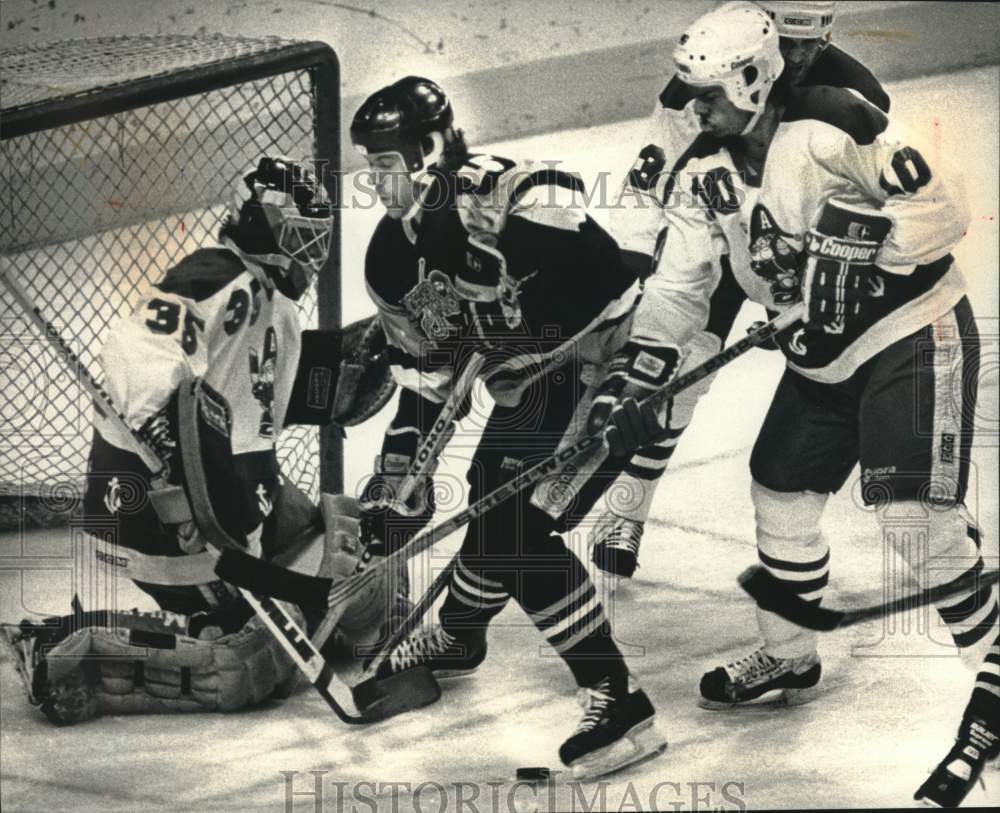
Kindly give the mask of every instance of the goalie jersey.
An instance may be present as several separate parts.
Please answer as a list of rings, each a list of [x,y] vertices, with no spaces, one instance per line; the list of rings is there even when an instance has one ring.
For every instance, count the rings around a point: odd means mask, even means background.
[[[502,405],[516,405],[529,384],[546,371],[574,359],[583,367],[603,365],[626,340],[640,289],[635,274],[625,268],[616,242],[585,213],[582,182],[574,176],[543,165],[473,154],[456,174],[436,175],[417,216],[404,222],[383,217],[371,240],[366,259],[366,283],[390,343],[392,372],[404,390],[390,434],[428,431],[450,391],[455,371],[473,351],[488,351],[483,375],[491,395]]]
[[[697,332],[705,329],[709,316],[709,301],[720,280],[719,255],[729,254],[733,273],[747,297],[775,312],[788,307],[797,299],[804,234],[812,226],[824,202],[835,195],[875,209],[892,220],[892,229],[874,261],[877,267],[870,280],[870,304],[861,320],[824,326],[823,332],[796,331],[778,339],[792,369],[823,384],[844,381],[865,361],[890,344],[918,330],[953,307],[964,294],[964,282],[949,253],[968,226],[969,215],[961,195],[944,181],[940,165],[892,126],[884,113],[841,88],[817,87],[791,90],[759,178],[721,139],[700,133],[679,161],[673,187],[666,190],[685,201],[670,211],[669,223],[635,320],[634,335],[648,341],[682,346]]]
[[[244,260],[228,248],[198,249],[172,268],[138,304],[132,315],[114,324],[101,353],[106,388],[131,427],[154,440],[164,429],[164,411],[181,381],[197,376],[228,402],[231,420],[232,461],[226,461],[225,474],[234,478],[229,492],[240,496],[240,506],[233,513],[240,516],[244,534],[256,529],[271,512],[280,474],[274,445],[285,418],[300,351],[300,331],[297,303],[282,291],[285,281]],[[145,475],[129,440],[114,423],[98,415],[90,469],[106,472],[125,461]],[[88,514],[116,513],[122,509],[121,491],[116,492],[107,477],[91,475],[87,498]],[[146,545],[143,534],[132,534],[121,542],[140,549]],[[175,556],[181,551],[153,549],[147,552]],[[212,461],[205,461],[206,470],[212,471]]]

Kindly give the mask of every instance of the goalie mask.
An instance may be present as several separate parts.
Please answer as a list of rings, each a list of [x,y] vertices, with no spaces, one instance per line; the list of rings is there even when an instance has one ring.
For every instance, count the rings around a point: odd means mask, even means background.
[[[758,6],[747,2],[726,4],[700,17],[685,31],[673,53],[673,59],[681,82],[696,87],[720,87],[734,107],[753,114],[741,134],[749,133],[759,120],[772,87],[781,74],[784,64],[779,47],[779,39],[775,24],[769,15]]]
[[[279,268],[288,278],[297,267],[304,275],[304,280],[295,285],[297,296],[301,294],[328,260],[333,224],[333,208],[322,187],[307,168],[284,158],[263,157],[255,169],[244,176],[243,183],[247,191],[245,198],[233,202],[228,220],[220,234],[232,241],[240,253],[256,263]]]

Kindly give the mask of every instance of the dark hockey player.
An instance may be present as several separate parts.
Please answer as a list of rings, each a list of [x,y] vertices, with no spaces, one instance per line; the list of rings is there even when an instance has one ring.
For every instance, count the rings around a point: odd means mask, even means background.
[[[57,724],[74,723],[102,714],[236,710],[288,692],[296,675],[293,663],[234,587],[217,579],[213,555],[204,542],[219,530],[253,554],[331,577],[353,573],[361,552],[344,545],[342,510],[329,512],[332,526],[327,529],[322,510],[281,474],[275,444],[290,413],[304,411],[292,398],[302,343],[297,303],[328,260],[333,212],[323,188],[303,165],[267,156],[241,181],[242,194],[220,231],[218,247],[198,249],[169,270],[139,302],[132,315],[114,324],[101,353],[106,390],[128,424],[140,433],[167,467],[166,483],[156,481],[135,450],[133,438],[103,414],[97,414],[84,501],[88,565],[132,581],[155,600],[162,612],[122,612],[92,607],[39,625],[26,622],[10,636],[32,700]],[[374,364],[368,373],[369,391],[341,392],[341,423],[354,423],[377,410],[393,392],[386,364],[381,390]],[[382,622],[384,602],[352,609],[347,623],[352,636]],[[361,342],[364,326],[343,333]],[[327,354],[325,364],[336,369],[336,359]],[[365,335],[381,336],[373,323]],[[334,418],[332,404],[324,421]]]
[[[366,283],[390,342],[392,370],[402,387],[398,411],[387,431],[375,474],[364,495],[367,531],[385,540],[405,528],[404,539],[428,521],[433,510],[431,476],[408,506],[390,500],[467,359],[476,351],[487,356],[482,377],[495,401],[468,472],[472,502],[572,439],[584,427],[590,391],[612,349],[623,343],[638,294],[637,279],[622,266],[617,245],[582,209],[578,179],[547,166],[468,152],[444,92],[430,80],[409,76],[373,94],[356,113],[351,126],[351,139],[368,161],[374,186],[387,212],[375,230],[366,257]],[[537,505],[540,494],[522,493],[470,524],[436,625],[404,640],[383,666],[389,672],[428,663],[440,678],[475,672],[486,654],[486,626],[512,596],[564,660],[582,690],[586,713],[575,733],[562,746],[559,757],[578,775],[599,775],[637,761],[666,746],[654,727],[654,709],[629,673],[585,569],[555,533],[563,526]]]
[[[830,551],[819,525],[828,496],[841,489],[860,461],[863,499],[874,508],[886,541],[893,543],[920,585],[936,586],[984,569],[977,529],[964,507],[979,363],[979,339],[963,278],[950,253],[970,220],[961,196],[910,139],[892,127],[884,113],[847,91],[829,87],[774,88],[783,64],[772,19],[750,3],[728,4],[698,19],[682,37],[673,57],[680,76],[692,94],[701,132],[677,168],[695,205],[675,209],[655,273],[649,279],[633,325],[633,342],[657,349],[676,369],[679,350],[705,328],[720,279],[718,254],[727,251],[735,278],[749,299],[777,312],[804,301],[805,323],[777,337],[788,364],[755,444],[750,462],[759,559],[769,572],[807,600],[820,601],[829,578]],[[940,804],[958,804],[999,749],[1000,699],[997,694],[997,588],[986,586],[940,601],[938,609],[964,659],[982,667],[954,749],[917,795]],[[762,648],[704,675],[700,689],[705,708],[740,708],[776,694],[787,704],[806,702],[819,695],[821,668],[815,634],[758,607]],[[609,438],[614,448],[623,437],[648,437],[663,429],[649,410],[615,411]],[[908,544],[912,534],[895,533],[899,522],[920,524],[925,543]]]
[[[693,96],[678,74],[672,77],[662,92],[641,141],[641,149],[627,177],[620,201],[611,211],[611,232],[642,277],[654,271],[653,257],[669,224],[670,208],[684,203],[676,198],[672,176],[700,132],[693,106]],[[675,398],[668,432],[658,443],[637,451],[608,495],[591,534],[592,559],[612,591],[622,579],[631,578],[637,566],[640,543],[655,491],[699,399],[708,391],[714,378],[709,378]],[[759,3],[775,21],[785,66],[777,85],[845,87],[888,113],[889,99],[879,82],[864,66],[831,42],[836,3],[799,1]],[[721,349],[746,298],[733,276],[728,255],[720,253],[718,263],[722,279],[713,296],[707,327],[688,343],[685,369],[693,368]],[[643,395],[641,386],[628,386],[622,378],[615,384],[637,398]]]

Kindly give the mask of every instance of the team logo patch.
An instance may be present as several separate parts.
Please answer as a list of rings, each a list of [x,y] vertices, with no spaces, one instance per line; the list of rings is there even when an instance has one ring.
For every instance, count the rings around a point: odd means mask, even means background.
[[[418,322],[427,337],[437,341],[446,339],[449,335],[451,327],[448,317],[457,316],[461,313],[460,297],[448,276],[441,271],[433,270],[402,298],[402,302],[413,320]],[[420,269],[422,277],[425,260],[420,258]]]
[[[750,254],[752,271],[768,283],[775,305],[793,304],[799,297],[800,253],[790,241],[795,239],[793,235],[782,230],[766,207],[758,203],[753,209],[750,220]]]

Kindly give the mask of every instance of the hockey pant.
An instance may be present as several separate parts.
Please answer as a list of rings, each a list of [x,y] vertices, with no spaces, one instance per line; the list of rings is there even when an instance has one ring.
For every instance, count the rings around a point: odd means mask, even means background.
[[[902,559],[920,589],[943,585],[984,569],[983,539],[965,505],[979,370],[979,338],[971,309],[965,300],[931,324],[881,351],[845,381],[834,385],[817,383],[789,370],[784,373],[751,456],[752,494],[756,517],[758,554],[762,565],[805,599],[820,602],[829,577],[830,550],[819,524],[828,495],[841,489],[859,461],[862,474],[856,491],[876,515],[889,568]],[[939,643],[957,646],[968,666],[979,670],[973,702],[1000,712],[997,643],[998,603],[996,586],[971,589],[938,602],[937,608],[950,638]],[[798,657],[816,649],[816,635],[760,609],[757,615],[768,651],[776,657]],[[884,576],[897,596],[914,589],[890,570]]]

